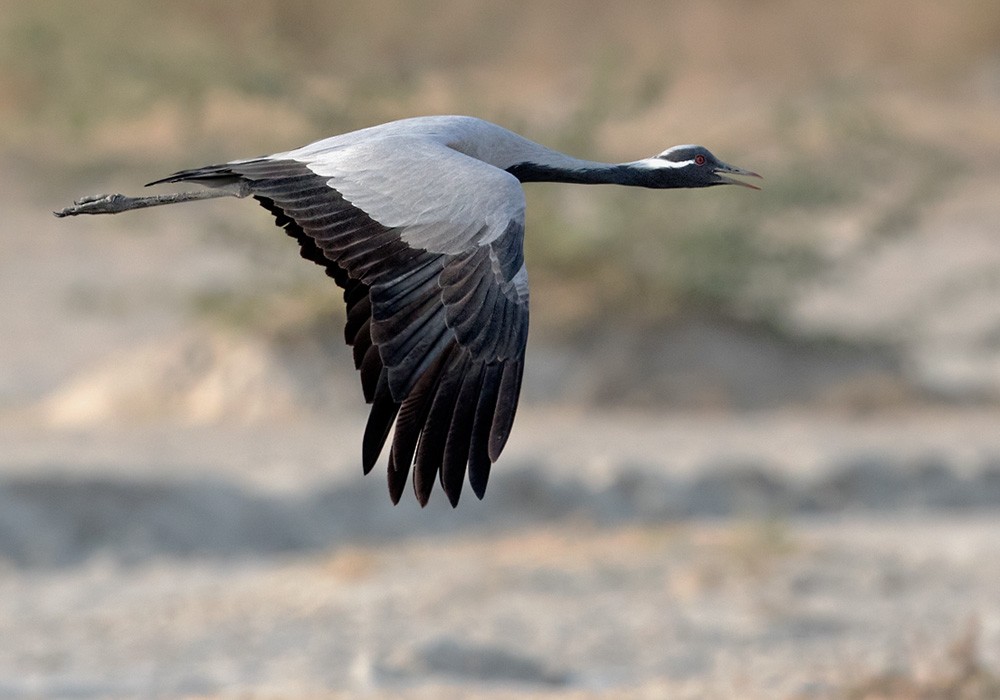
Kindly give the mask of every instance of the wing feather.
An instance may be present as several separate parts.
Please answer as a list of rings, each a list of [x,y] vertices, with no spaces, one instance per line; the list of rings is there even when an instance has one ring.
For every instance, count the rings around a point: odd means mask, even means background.
[[[523,362],[517,361],[504,363],[501,380],[498,389],[496,406],[489,437],[488,453],[491,461],[496,461],[505,446],[510,433],[518,403],[523,370]]]
[[[475,411],[469,453],[468,473],[470,486],[480,500],[484,496],[492,463],[489,453],[489,440],[496,409],[497,400],[503,368],[498,362],[485,365],[482,378],[482,384]]]
[[[365,399],[367,403],[372,403],[374,399],[377,385],[379,380],[383,374],[384,366],[377,346],[371,345],[365,353],[362,359],[359,369],[363,393]]]
[[[394,401],[389,390],[387,371],[383,369],[377,383],[372,401],[372,406],[366,426],[362,446],[362,456],[363,470],[365,474],[369,473],[379,457],[401,405]]]
[[[473,426],[479,397],[482,387],[483,363],[471,363],[465,373],[457,396],[450,426],[447,433],[440,472],[440,480],[444,491],[453,507],[457,506],[465,478],[467,465],[469,460]]]
[[[366,354],[373,344],[371,338],[370,329],[371,319],[369,314],[358,328],[352,339],[348,339],[347,343],[353,346],[352,354],[355,366],[355,369],[360,369]]]
[[[448,364],[440,378],[419,439],[414,466],[414,478],[413,485],[416,496],[421,505],[427,504],[436,476],[442,465],[446,443],[463,380],[464,372],[468,362],[468,354],[464,352],[453,352]]]
[[[405,486],[406,478],[413,460],[420,435],[428,415],[441,372],[455,348],[455,342],[451,341],[418,380],[413,390],[402,403],[398,416],[389,458],[389,487],[392,500],[397,504]]]

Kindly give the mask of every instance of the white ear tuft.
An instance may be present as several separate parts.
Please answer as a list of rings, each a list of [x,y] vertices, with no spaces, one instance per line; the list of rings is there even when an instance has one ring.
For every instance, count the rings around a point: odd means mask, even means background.
[[[693,160],[675,161],[666,159],[661,155],[636,161],[635,165],[642,168],[651,169],[671,169],[682,168],[692,164]]]

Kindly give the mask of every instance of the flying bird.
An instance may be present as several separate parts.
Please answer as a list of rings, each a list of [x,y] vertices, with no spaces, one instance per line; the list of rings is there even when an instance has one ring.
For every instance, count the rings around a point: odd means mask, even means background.
[[[617,164],[580,160],[544,147],[498,125],[468,116],[432,116],[404,119],[328,138],[288,152],[181,171],[150,184],[194,182],[210,190],[146,197],[103,195],[81,199],[55,215],[113,213],[151,206],[223,196],[254,197],[299,244],[301,256],[320,265],[342,289],[347,309],[345,333],[370,411],[362,442],[363,472],[372,470],[392,433],[388,459],[388,481],[391,500],[398,504],[412,466],[414,494],[425,506],[437,478],[453,507],[458,503],[466,475],[474,494],[483,499],[492,463],[499,458],[511,432],[521,386],[529,317],[528,279],[523,254],[525,203],[522,182],[613,184],[651,188],[696,188],[731,184],[760,189],[730,176],[761,176],[722,162],[703,146],[678,145],[650,158]]]

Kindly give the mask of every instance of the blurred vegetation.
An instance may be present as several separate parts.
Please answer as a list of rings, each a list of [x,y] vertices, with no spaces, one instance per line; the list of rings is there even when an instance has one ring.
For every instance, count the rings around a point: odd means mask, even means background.
[[[333,133],[419,113],[470,113],[501,123],[534,139],[586,158],[629,161],[679,143],[705,143],[725,160],[766,174],[763,194],[738,189],[666,193],[540,185],[529,188],[528,252],[537,314],[546,328],[571,330],[600,316],[657,323],[691,312],[770,321],[798,282],[821,271],[847,216],[863,221],[859,251],[911,229],[922,207],[934,202],[959,176],[989,159],[974,139],[1000,129],[995,120],[973,119],[966,128],[937,128],[989,108],[982,94],[1000,92],[1000,4],[984,2],[732,2],[482,2],[321,2],[317,0],[228,2],[106,0],[91,2],[20,2],[0,1],[0,150],[9,166],[36,178],[44,196],[70,197],[100,189],[128,189],[172,169],[286,149]],[[256,289],[253,298],[270,315],[268,294],[322,299],[296,283]],[[211,295],[194,301],[202,311],[244,318],[251,308]],[[215,222],[226,242],[246,232],[243,218],[236,223]]]

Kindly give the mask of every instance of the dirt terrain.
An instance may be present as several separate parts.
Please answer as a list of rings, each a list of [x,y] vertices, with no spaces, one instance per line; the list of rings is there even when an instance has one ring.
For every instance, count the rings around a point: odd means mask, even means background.
[[[439,496],[422,512],[411,498],[392,508],[378,474],[362,479],[354,459],[361,422],[336,415],[287,427],[88,430],[52,435],[31,426],[4,430],[4,475],[0,487],[2,575],[0,690],[9,697],[302,696],[462,697],[474,692],[489,697],[848,697],[859,688],[900,681],[920,688],[983,689],[976,697],[997,697],[1000,650],[1000,546],[996,537],[1000,492],[1000,449],[995,412],[850,422],[776,415],[698,420],[682,415],[567,414],[543,408],[524,411],[520,429],[483,502],[467,498],[453,512]]]

